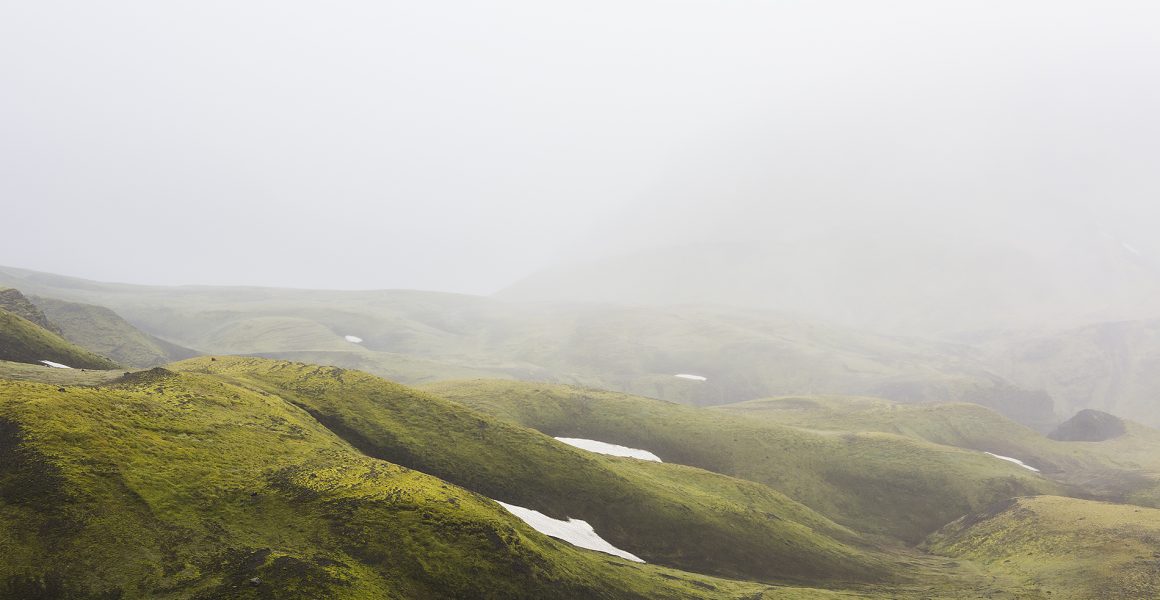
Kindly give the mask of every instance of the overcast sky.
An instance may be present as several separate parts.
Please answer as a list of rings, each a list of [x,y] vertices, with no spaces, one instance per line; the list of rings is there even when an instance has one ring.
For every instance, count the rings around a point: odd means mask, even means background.
[[[486,294],[554,261],[680,239],[772,236],[906,221],[994,225],[1024,233],[1035,216],[1065,213],[1157,253],[1160,218],[1160,10],[1154,2],[970,1],[506,1],[56,2],[0,3],[0,200],[3,206],[0,264],[112,281],[354,288],[419,288]]]

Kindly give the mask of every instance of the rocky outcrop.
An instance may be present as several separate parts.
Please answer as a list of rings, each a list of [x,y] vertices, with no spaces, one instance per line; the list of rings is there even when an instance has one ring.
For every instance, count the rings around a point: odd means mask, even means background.
[[[1095,442],[1113,439],[1126,433],[1126,427],[1123,420],[1109,413],[1091,409],[1086,409],[1080,411],[1070,419],[1057,427],[1054,431],[1048,434],[1049,438],[1059,441],[1078,441]]]
[[[14,288],[0,288],[0,308],[25,319],[59,335],[62,331],[49,320],[42,311],[18,290]]]

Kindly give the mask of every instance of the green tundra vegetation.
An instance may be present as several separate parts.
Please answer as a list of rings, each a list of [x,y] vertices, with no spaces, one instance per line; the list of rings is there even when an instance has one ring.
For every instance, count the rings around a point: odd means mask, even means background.
[[[1011,496],[1062,492],[1061,486],[1037,474],[985,454],[892,433],[869,431],[820,431],[743,417],[724,410],[698,408],[617,393],[555,385],[520,382],[476,380],[430,384],[422,388],[512,422],[537,429],[553,436],[587,438],[649,450],[665,460],[763,483],[847,526],[915,543],[954,518]]]
[[[909,402],[957,400],[992,406],[1019,421],[1046,432],[1060,421],[1047,395],[1018,387],[972,355],[969,347],[958,344],[868,333],[779,312],[689,306],[656,308],[554,303],[516,304],[483,297],[419,291],[335,291],[221,287],[163,287],[100,283],[0,266],[0,282],[39,297],[106,306],[149,335],[206,353],[258,355],[362,369],[406,383],[478,377],[551,381],[620,391],[696,405],[712,405],[786,394],[869,394]],[[677,373],[697,373],[710,378],[698,386],[672,376]],[[348,342],[345,335],[356,335],[363,343]]]
[[[821,592],[723,580],[624,560],[575,548],[536,533],[489,499],[426,474],[365,455],[296,405],[275,395],[211,375],[158,369],[128,374],[99,386],[58,386],[25,381],[0,380],[0,551],[0,598],[546,598],[827,597]]]
[[[1160,510],[1058,497],[1013,498],[984,512],[965,516],[948,525],[930,538],[927,547],[943,555],[980,560],[992,572],[1010,574],[1019,579],[1036,581],[1040,590],[1053,598],[1122,598],[1143,599],[1160,597]]]
[[[743,430],[728,409],[700,409],[608,393],[545,385],[539,397],[508,382],[481,381],[443,386],[449,396],[463,399],[473,387],[481,410],[447,399],[351,370],[256,358],[200,357],[149,371],[71,371],[0,362],[0,556],[0,598],[153,598],[1033,598],[1070,597],[1040,579],[1054,572],[1005,562],[1013,546],[970,542],[1000,535],[980,527],[1004,523],[962,514],[1005,515],[1014,496],[1059,492],[1058,485],[1014,465],[974,452],[897,434],[840,435],[754,419],[755,427]],[[800,490],[816,485],[841,498],[819,507],[850,509],[849,472],[864,469],[921,493],[932,493],[936,468],[950,468],[970,506],[919,537],[876,512],[864,523],[838,524],[823,510],[756,480],[716,473],[675,457],[662,430],[667,423],[713,460],[769,462],[751,473],[773,473],[779,465]],[[584,518],[604,539],[649,561],[644,565],[577,548],[535,532],[491,499],[529,507],[559,518]],[[577,420],[578,428],[555,432],[650,448],[677,465],[603,456],[570,447],[515,421]],[[1151,589],[1145,562],[1123,558],[1134,574],[1125,580],[1095,560],[1095,541],[1056,561],[1088,572],[1103,590]],[[643,434],[634,439],[610,427],[592,429],[604,402],[621,404]],[[1073,513],[1092,521],[1094,540],[1114,537],[1114,523],[1097,515],[1111,505],[1062,499]],[[771,440],[788,436],[776,458],[739,451],[733,436],[772,450]],[[907,504],[921,522],[933,514],[945,495]],[[1126,507],[1140,524],[1160,528],[1154,510]],[[1141,553],[1152,539],[1142,533],[1123,555]],[[868,494],[864,504],[900,502],[899,496]],[[586,395],[587,411],[570,412],[568,399]],[[833,470],[840,457],[860,461],[845,471]],[[910,468],[909,485],[896,472]]]
[[[33,296],[30,300],[40,309],[51,323],[58,327],[62,337],[79,346],[108,357],[121,365],[140,368],[158,366],[177,360],[193,357],[199,353],[141,332],[112,311],[104,307]]]
[[[31,321],[0,308],[0,360],[40,364],[43,359],[78,369],[111,369],[117,366],[113,361],[82,348],[66,340],[59,335]]]

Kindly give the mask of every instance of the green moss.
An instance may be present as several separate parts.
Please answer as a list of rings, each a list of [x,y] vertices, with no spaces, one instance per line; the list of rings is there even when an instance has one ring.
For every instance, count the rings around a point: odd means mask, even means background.
[[[647,560],[696,571],[771,581],[874,581],[890,576],[889,561],[869,553],[858,535],[765,486],[676,465],[656,465],[595,455],[563,444],[534,431],[498,420],[453,403],[357,371],[256,359],[222,358],[185,361],[172,368],[208,373],[287,399],[365,454],[428,473],[496,499],[538,510],[557,518],[583,518],[612,543]],[[722,496],[729,489],[733,499]]]
[[[433,384],[424,389],[512,422],[532,427],[553,436],[589,438],[650,450],[665,460],[763,483],[845,525],[868,533],[886,534],[912,544],[962,514],[1014,495],[1059,491],[1057,485],[1016,466],[981,454],[889,433],[820,431],[787,426],[712,409],[702,409],[610,392],[544,384],[479,380]]]
[[[932,550],[952,556],[978,560],[997,573],[1006,573],[1025,580],[1035,581],[1042,591],[1054,598],[1154,598],[1160,596],[1160,510],[1066,498],[1044,496],[1014,499],[994,506],[985,512],[969,515],[952,523],[931,537],[928,543]]]
[[[5,445],[0,470],[0,556],[0,590],[29,597],[126,598],[545,598],[702,598],[760,594],[763,587],[677,572],[578,550],[535,533],[491,501],[423,473],[364,456],[305,413],[280,398],[205,375],[157,371],[101,387],[67,387],[0,380],[0,441]]]
[[[83,349],[65,340],[58,335],[16,315],[0,309],[0,360],[37,364],[43,359],[67,365],[74,368],[99,369],[115,369],[117,365],[108,359]]]

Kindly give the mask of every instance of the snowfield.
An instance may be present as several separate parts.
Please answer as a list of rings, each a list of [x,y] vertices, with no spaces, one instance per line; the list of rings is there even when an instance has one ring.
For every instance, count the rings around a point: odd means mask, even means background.
[[[62,364],[47,360],[41,360],[40,362],[50,367],[54,368],[67,369],[73,368],[63,364]]]
[[[676,374],[675,377],[689,380],[698,381],[707,381],[706,377],[698,375],[681,373],[683,374]]]
[[[347,335],[343,337],[347,341],[353,343],[362,343],[363,339],[359,337],[351,335]]]
[[[555,439],[566,444],[592,452],[602,454],[639,459],[656,462],[663,462],[658,456],[653,453],[646,450],[637,449],[588,439],[557,437]]]
[[[575,546],[618,556],[634,562],[646,562],[634,555],[614,547],[595,533],[593,528],[586,521],[575,519],[569,519],[565,521],[554,519],[537,511],[496,501],[507,510],[541,533],[567,542]]]
[[[1040,472],[1039,469],[1030,466],[1021,461],[1021,460],[1010,457],[999,455],[989,452],[984,452],[993,457],[1010,462],[1014,463],[1024,468],[1037,473]]]

